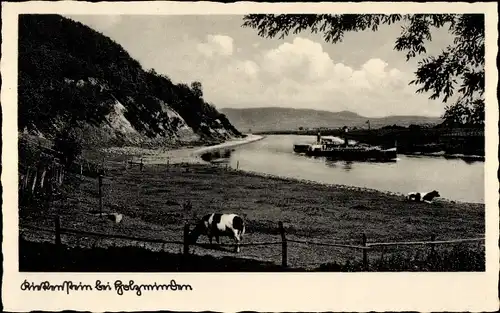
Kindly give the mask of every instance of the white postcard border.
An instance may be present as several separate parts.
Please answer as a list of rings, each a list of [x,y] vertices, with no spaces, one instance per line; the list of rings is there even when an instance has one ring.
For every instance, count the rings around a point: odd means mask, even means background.
[[[497,168],[498,126],[498,101],[496,95],[498,72],[496,68],[498,15],[496,3],[407,3],[403,2],[383,3],[368,2],[360,3],[262,3],[242,2],[231,4],[207,2],[109,2],[93,3],[62,1],[56,2],[34,1],[21,3],[2,3],[2,53],[1,68],[2,80],[1,99],[3,115],[2,131],[3,241],[2,246],[4,261],[3,268],[2,295],[4,310],[18,312],[34,310],[130,311],[147,310],[199,311],[206,310],[227,312],[247,310],[260,311],[493,311],[498,309],[499,252],[498,247],[499,225]],[[482,273],[100,273],[18,273],[17,157],[17,79],[17,15],[21,13],[98,14],[224,14],[275,13],[291,13],[335,12],[344,13],[486,13],[486,130],[485,192],[486,212],[486,272]],[[187,292],[145,292],[140,296],[131,293],[121,296],[113,292],[74,292],[68,295],[60,292],[23,292],[19,286],[25,280],[38,282],[46,280],[56,283],[66,280],[94,285],[96,279],[113,282],[118,279],[125,281],[132,279],[137,283],[168,283],[173,279],[180,284],[191,284],[194,290]]]

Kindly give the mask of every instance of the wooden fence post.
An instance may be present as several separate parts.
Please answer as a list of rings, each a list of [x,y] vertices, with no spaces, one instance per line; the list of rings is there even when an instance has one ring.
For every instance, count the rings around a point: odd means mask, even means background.
[[[61,244],[60,226],[60,218],[58,214],[55,218],[55,242],[56,246],[60,246]]]
[[[102,192],[102,183],[103,175],[101,174],[100,173],[98,177],[99,191],[99,206],[101,214],[103,213],[103,209]]]
[[[47,168],[45,167],[43,167],[43,169],[40,181],[40,189],[44,190],[43,189],[44,185],[47,172]]]
[[[368,253],[367,248],[363,249],[363,266],[365,271],[369,270],[368,269],[369,264],[368,263]],[[367,247],[367,239],[366,234],[363,233],[362,242],[363,240],[363,245],[364,247]]]
[[[27,188],[29,180],[31,167],[28,167],[26,174],[23,180],[23,184],[22,186],[23,190]]]
[[[239,161],[237,161],[237,166],[236,168],[238,171],[239,167]]]
[[[65,171],[64,169],[61,169],[60,184],[61,186],[62,184],[64,179]]]
[[[280,220],[279,223],[279,230],[281,235],[282,243],[282,267],[285,268],[287,267],[287,242],[284,227],[282,222]]]
[[[184,236],[184,246],[183,253],[185,256],[189,255],[189,234],[190,228],[189,224],[186,224],[184,227],[183,238]]]
[[[49,177],[48,179],[47,186],[48,191],[47,208],[49,212],[52,206],[54,189],[54,184],[53,177]],[[51,173],[49,173],[49,176],[51,176]]]
[[[35,193],[35,189],[37,180],[38,173],[38,169],[36,167],[35,172],[35,174],[33,182],[31,189],[31,193],[33,194]]]
[[[433,243],[430,244],[431,248],[431,253],[430,255],[433,260],[435,256],[435,244]],[[437,235],[433,234],[431,236],[431,241],[435,241],[436,240],[436,236]]]

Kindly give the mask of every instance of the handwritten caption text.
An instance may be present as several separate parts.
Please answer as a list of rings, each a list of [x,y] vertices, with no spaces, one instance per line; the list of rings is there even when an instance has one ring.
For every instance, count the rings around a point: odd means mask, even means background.
[[[86,284],[80,282],[76,283],[71,281],[64,281],[60,283],[54,284],[48,281],[43,281],[38,283],[30,282],[26,280],[20,285],[20,289],[24,291],[50,291],[65,292],[69,294],[74,291],[114,291],[119,295],[123,295],[129,292],[134,292],[137,296],[141,296],[144,291],[192,291],[193,289],[191,285],[187,284],[179,284],[173,279],[167,284],[154,282],[153,284],[137,284],[132,280],[123,283],[121,280],[117,280],[113,283],[96,280],[94,285]]]

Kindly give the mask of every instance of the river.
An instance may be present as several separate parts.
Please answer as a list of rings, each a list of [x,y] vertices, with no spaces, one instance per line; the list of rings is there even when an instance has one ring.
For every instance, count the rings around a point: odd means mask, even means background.
[[[315,140],[315,136],[281,135],[270,135],[263,139],[235,148],[231,155],[229,160],[231,167],[256,172],[287,177],[311,180],[323,183],[339,184],[370,188],[385,191],[405,193],[412,191],[425,191],[438,190],[443,198],[457,201],[479,203],[484,203],[484,162],[472,162],[459,159],[446,159],[442,157],[412,156],[399,155],[396,162],[382,163],[331,161],[321,158],[316,158],[295,154],[293,150],[293,143],[310,142]]]

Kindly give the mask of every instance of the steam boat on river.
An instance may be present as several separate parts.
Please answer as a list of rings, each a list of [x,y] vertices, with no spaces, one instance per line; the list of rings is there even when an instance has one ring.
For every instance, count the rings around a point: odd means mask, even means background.
[[[347,160],[378,161],[389,161],[397,159],[397,151],[396,147],[386,149],[376,146],[372,146],[355,142],[351,140],[328,136],[322,137],[318,134],[316,143],[310,144],[295,144],[293,150],[297,153],[303,153],[309,156],[323,156],[335,159]]]

